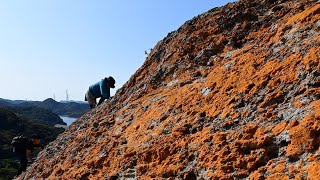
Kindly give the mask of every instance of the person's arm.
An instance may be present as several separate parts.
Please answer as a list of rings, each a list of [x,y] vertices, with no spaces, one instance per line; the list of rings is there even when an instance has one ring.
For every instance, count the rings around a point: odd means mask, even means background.
[[[100,90],[102,98],[104,98],[103,100],[111,98],[110,97],[110,89],[107,85],[105,80],[102,80],[100,83]]]
[[[101,97],[98,103],[99,106],[105,99],[104,97]]]

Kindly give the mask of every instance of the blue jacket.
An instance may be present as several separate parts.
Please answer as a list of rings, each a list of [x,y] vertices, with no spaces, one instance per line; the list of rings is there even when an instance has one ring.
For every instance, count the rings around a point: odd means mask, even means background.
[[[109,88],[103,78],[102,80],[94,84],[89,87],[89,92],[94,96],[97,98],[102,97],[105,99],[109,99],[110,97],[110,86]]]

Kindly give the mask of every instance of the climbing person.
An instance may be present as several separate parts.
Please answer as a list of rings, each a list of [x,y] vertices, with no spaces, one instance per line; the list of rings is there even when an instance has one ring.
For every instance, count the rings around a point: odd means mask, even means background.
[[[96,99],[99,98],[100,98],[98,105],[100,105],[105,99],[109,99],[110,97],[110,88],[115,88],[115,81],[113,77],[109,76],[110,77],[106,77],[100,81],[90,86],[86,94],[85,95],[85,101],[88,101],[89,104],[91,109],[97,106]]]
[[[16,155],[20,162],[20,166],[18,170],[18,174],[16,175],[19,175],[24,171],[26,170],[28,162],[28,157],[29,155],[32,150],[32,144],[31,140],[27,137],[21,135],[13,138],[11,143],[13,147],[13,151]]]

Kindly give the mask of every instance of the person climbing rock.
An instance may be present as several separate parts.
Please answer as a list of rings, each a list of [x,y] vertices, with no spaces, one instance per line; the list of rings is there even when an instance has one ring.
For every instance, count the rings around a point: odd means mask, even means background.
[[[110,97],[110,88],[115,88],[115,81],[113,77],[109,76],[94,84],[90,86],[86,94],[85,95],[85,101],[88,101],[89,104],[91,109],[97,106],[96,99],[99,98],[100,98],[98,105],[100,105],[105,99],[109,99]]]

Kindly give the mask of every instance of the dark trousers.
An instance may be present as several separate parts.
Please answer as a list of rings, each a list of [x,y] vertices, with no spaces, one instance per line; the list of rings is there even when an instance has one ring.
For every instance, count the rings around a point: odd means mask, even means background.
[[[18,157],[20,161],[20,166],[18,170],[18,175],[19,175],[26,170],[28,161],[26,155],[20,154],[18,154]]]

